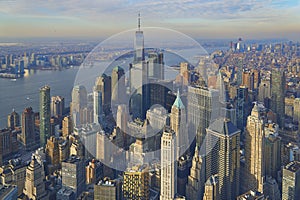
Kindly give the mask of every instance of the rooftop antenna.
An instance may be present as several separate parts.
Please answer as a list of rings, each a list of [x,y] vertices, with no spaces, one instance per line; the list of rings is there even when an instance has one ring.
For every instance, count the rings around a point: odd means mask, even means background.
[[[140,11],[138,14],[138,30],[140,30],[140,23],[141,25],[140,20]]]

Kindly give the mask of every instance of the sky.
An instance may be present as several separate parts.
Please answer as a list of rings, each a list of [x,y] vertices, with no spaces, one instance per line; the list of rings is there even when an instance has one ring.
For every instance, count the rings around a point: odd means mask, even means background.
[[[143,27],[163,27],[176,30],[184,33],[190,36],[200,38],[236,38],[240,37],[252,39],[283,38],[300,41],[300,0],[163,0],[101,0],[88,2],[80,0],[0,0],[0,37],[14,37],[18,38],[35,37],[107,37],[125,30],[136,28],[137,24],[137,14],[141,12],[141,22]]]

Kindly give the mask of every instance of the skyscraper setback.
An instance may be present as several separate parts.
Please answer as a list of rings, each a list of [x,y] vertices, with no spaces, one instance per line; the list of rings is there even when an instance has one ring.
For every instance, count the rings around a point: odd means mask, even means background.
[[[206,143],[206,147],[207,155],[205,159],[206,165],[206,179],[213,175],[218,174],[218,178],[220,199],[225,199],[223,200],[231,199],[235,199],[239,193],[240,175],[240,132],[229,119],[220,117],[211,124],[207,129]]]

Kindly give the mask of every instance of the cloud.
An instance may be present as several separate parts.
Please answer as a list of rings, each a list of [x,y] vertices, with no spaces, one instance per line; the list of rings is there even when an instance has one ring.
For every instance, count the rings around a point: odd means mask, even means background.
[[[138,12],[142,12],[142,25],[149,26],[159,26],[163,25],[169,27],[190,27],[194,25],[212,26],[223,23],[232,26],[243,26],[246,24],[252,27],[257,23],[271,25],[289,23],[293,22],[300,17],[299,11],[299,0],[197,0],[167,0],[163,1],[157,0],[102,0],[89,2],[80,0],[0,0],[0,15],[4,16],[0,23],[4,23],[7,18],[11,19],[10,24],[23,18],[27,18],[34,22],[36,20],[40,21],[45,20],[48,22],[57,23],[58,21],[65,22],[67,27],[69,22],[75,23],[90,24],[91,26],[122,30],[135,27],[136,23],[135,19]]]

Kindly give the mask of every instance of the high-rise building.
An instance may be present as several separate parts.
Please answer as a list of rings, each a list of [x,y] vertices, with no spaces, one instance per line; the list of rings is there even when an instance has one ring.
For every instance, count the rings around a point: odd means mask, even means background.
[[[98,124],[102,122],[102,116],[103,112],[102,103],[102,94],[100,90],[96,90],[94,87],[93,96],[93,112],[94,116],[93,123],[97,123]]]
[[[187,200],[201,200],[203,195],[203,191],[205,174],[205,167],[201,157],[199,154],[199,151],[198,146],[196,146],[195,153],[193,157],[192,164],[192,166],[190,170],[190,174],[188,177],[188,182],[186,186],[186,196]]]
[[[121,199],[121,181],[117,179],[113,180],[111,180],[108,178],[104,178],[104,179],[99,181],[98,183],[94,185],[94,199],[97,200],[117,200]]]
[[[148,110],[146,115],[146,119],[150,121],[149,122],[152,128],[155,133],[162,132],[164,127],[168,125],[169,127],[170,123],[170,119],[169,114],[165,108],[161,107],[155,107],[153,108]]]
[[[9,184],[16,185],[18,189],[18,195],[21,195],[23,192],[24,187],[25,183],[26,173],[27,164],[22,162],[21,159],[12,159],[14,160],[10,160],[8,164],[4,165],[2,165],[0,169],[1,171],[1,179],[2,184]]]
[[[248,114],[249,106],[248,89],[248,88],[244,86],[240,86],[237,90],[237,101],[236,112],[237,128],[238,128],[243,131],[246,125],[247,118]]]
[[[258,99],[260,102],[264,102],[267,100],[265,99],[270,99],[271,97],[271,84],[270,80],[262,80],[258,88]]]
[[[282,189],[282,199],[285,200],[295,200],[300,198],[300,162],[296,161],[294,161],[290,163],[283,168],[283,172]]]
[[[133,63],[130,64],[129,69],[129,79],[130,97],[131,95],[130,104],[130,111],[135,119],[136,118],[145,119],[146,113],[149,107],[149,103],[150,99],[149,95],[148,76],[148,63],[145,59],[144,44],[144,39],[143,32],[140,28],[140,14],[138,20],[138,29],[135,33],[134,44],[134,58]]]
[[[58,118],[63,116],[65,105],[65,101],[63,97],[59,96],[55,96],[51,97],[51,116],[57,117]]]
[[[245,137],[245,141],[247,141],[245,145],[246,172],[246,176],[243,180],[244,188],[247,192],[248,190],[257,191],[263,193],[263,187],[265,175],[265,156],[264,151],[265,147],[265,136],[264,132],[265,120],[266,120],[265,115],[265,111],[266,113],[265,107],[261,104],[255,103],[255,104],[252,110],[251,115],[248,116]]]
[[[37,146],[39,145],[39,141],[40,139],[35,130],[35,115],[31,107],[27,108],[25,108],[22,114],[22,131],[21,138],[20,136],[21,141],[25,147],[25,149],[32,149]]]
[[[84,162],[79,158],[75,156],[71,156],[70,158],[62,162],[62,185],[69,188],[73,189],[74,192],[77,198],[84,190],[85,188],[85,169]]]
[[[84,119],[83,113],[84,115],[84,109],[88,108],[87,107],[87,92],[85,87],[81,85],[77,86],[75,86],[72,91],[72,100],[70,109],[70,113],[72,117],[74,127],[75,126],[77,126],[81,124],[84,124]]]
[[[140,13],[138,16],[138,30],[136,30],[134,40],[134,51],[135,49],[134,56],[134,62],[140,62],[145,60],[144,43],[144,37],[143,32],[140,28],[141,24],[140,17]]]
[[[161,138],[161,183],[160,200],[166,200],[173,199],[177,193],[177,168],[176,141],[176,137],[175,132],[168,127],[165,129]]]
[[[123,198],[126,200],[136,199],[138,200],[149,199],[150,188],[149,185],[149,174],[148,167],[146,166],[133,166],[133,167],[126,170],[123,175],[123,186],[122,184]]]
[[[205,184],[205,186],[203,200],[218,200],[220,199],[219,188],[219,181],[217,173],[216,175],[212,175],[212,176],[208,178]]]
[[[158,80],[164,80],[164,66],[163,53],[161,52],[149,52],[148,55],[149,62],[148,66],[149,74],[149,78],[150,78]]]
[[[189,131],[196,135],[196,142],[200,147],[202,143],[206,134],[206,129],[209,125],[210,121],[212,121],[217,118],[218,114],[219,102],[219,94],[218,90],[210,89],[206,87],[199,85],[188,86],[188,123]]]
[[[111,100],[114,105],[123,104],[121,103],[126,103],[125,100],[126,91],[125,84],[125,74],[124,69],[119,66],[117,66],[112,70],[111,81],[112,79],[111,84],[112,95]]]
[[[279,124],[280,128],[284,128],[285,112],[285,102],[286,80],[284,71],[280,69],[272,69],[271,80],[271,107],[272,111],[276,113],[277,119],[277,123]]]
[[[171,129],[175,132],[176,136],[176,153],[177,157],[179,157],[184,154],[188,147],[188,136],[186,124],[186,112],[185,107],[180,97],[180,94],[178,89],[177,96],[177,97],[173,105],[171,110],[170,125]]]
[[[52,136],[47,140],[45,151],[46,153],[47,162],[53,166],[54,167],[58,167],[60,163],[59,148],[59,139]]]
[[[72,133],[73,129],[72,120],[70,116],[66,116],[66,118],[65,116],[62,122],[62,136],[65,137],[66,137]]]
[[[45,187],[45,183],[44,181],[45,177],[44,170],[43,166],[39,164],[35,158],[34,156],[26,170],[26,176],[25,187],[23,191],[24,195],[29,199],[38,200],[45,200],[49,198]]]
[[[123,145],[121,146],[125,147],[129,145],[127,139],[128,129],[128,125],[129,115],[127,106],[124,104],[120,104],[122,105],[118,105],[117,113],[116,126],[119,128],[123,135]]]
[[[92,161],[85,167],[86,171],[86,184],[94,184],[100,180],[102,177],[103,179],[103,164],[100,162],[94,159],[92,159]]]
[[[264,155],[266,175],[275,178],[277,178],[278,171],[282,170],[281,169],[281,137],[279,136],[278,129],[278,125],[274,123],[267,123],[265,126],[264,131],[265,136]]]
[[[207,128],[206,145],[206,152],[207,154],[205,162],[206,166],[206,177],[209,177],[215,174],[218,174],[219,189],[220,199],[235,199],[239,193],[240,173],[240,132],[229,119],[221,117],[216,120],[210,124],[211,125]]]
[[[293,104],[294,108],[294,114],[293,118],[295,122],[296,121],[300,122],[300,98],[295,98],[294,105]]]
[[[6,129],[1,129],[0,132],[0,152],[1,157],[0,160],[1,161],[2,156],[5,157],[6,157],[15,153],[18,151],[18,148],[15,148],[18,146],[17,137],[17,132],[8,128],[4,128]]]
[[[51,115],[50,104],[51,99],[50,98],[50,87],[48,86],[43,86],[40,90],[40,105],[39,109],[40,117],[40,142],[41,146],[44,146],[46,144],[46,140],[49,138],[50,134],[50,119]]]
[[[101,76],[97,77],[95,84],[95,86],[94,90],[99,91],[101,92],[102,96],[102,106],[104,114],[108,114],[109,110],[110,112],[111,102],[111,90],[112,92],[111,83],[111,77],[106,75],[107,74],[102,74]]]
[[[8,115],[7,122],[7,127],[12,129],[16,129],[14,128],[20,126],[20,117],[18,113],[17,113],[14,109],[12,113]]]
[[[176,97],[171,90],[172,87],[173,89],[173,82],[169,80],[165,80],[149,79],[149,83],[148,83],[150,99],[149,100],[149,109],[154,108],[152,107],[157,105],[156,104],[161,106],[168,110],[170,113],[171,108]],[[173,98],[175,99],[169,100],[170,95],[175,97]]]

